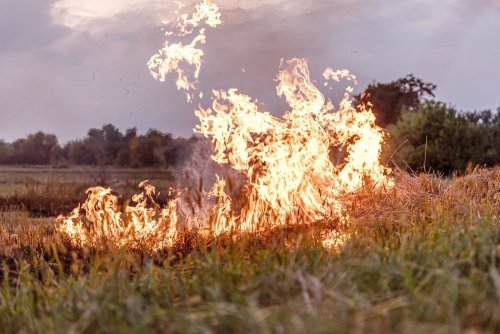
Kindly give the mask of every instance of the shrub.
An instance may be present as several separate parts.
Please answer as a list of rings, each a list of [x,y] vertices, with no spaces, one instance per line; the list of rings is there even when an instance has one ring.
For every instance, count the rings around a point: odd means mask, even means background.
[[[386,159],[392,159],[395,164],[402,168],[410,168],[414,171],[428,169],[448,174],[454,171],[464,172],[469,165],[485,165],[490,166],[500,163],[500,151],[498,146],[495,142],[495,134],[498,129],[498,115],[487,119],[473,116],[478,113],[460,113],[451,107],[439,102],[428,101],[421,104],[413,111],[404,110],[396,123],[387,127],[389,136],[384,154]]]

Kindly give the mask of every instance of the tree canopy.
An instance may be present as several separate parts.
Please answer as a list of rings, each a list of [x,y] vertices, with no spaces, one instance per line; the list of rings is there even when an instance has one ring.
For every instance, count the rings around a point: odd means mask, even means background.
[[[107,124],[100,128],[92,128],[87,132],[87,136],[82,139],[73,140],[62,146],[58,142],[56,135],[39,132],[29,135],[25,138],[19,139],[10,144],[0,141],[0,163],[4,164],[31,165],[112,165],[127,167],[166,167],[182,163],[198,139],[194,137],[189,139],[175,138],[170,134],[151,129],[145,135],[138,135],[136,128],[131,128],[122,133],[118,128],[111,124]]]
[[[410,74],[403,78],[387,83],[379,83],[375,82],[369,85],[363,93],[354,97],[356,105],[364,105],[371,104],[372,110],[376,117],[376,124],[382,127],[385,127],[390,124],[394,124],[398,119],[403,109],[410,110],[414,109],[422,102],[425,97],[434,97],[434,91],[437,86],[431,83],[427,83],[420,79]]]
[[[397,122],[387,127],[388,137],[385,156],[392,156],[396,164],[403,168],[409,168],[415,171],[424,169],[438,171],[448,174],[455,171],[462,172],[471,164],[491,166],[500,163],[500,139],[497,134],[500,129],[500,113],[494,116],[491,112],[477,113],[460,113],[452,107],[439,102],[428,101],[418,105],[416,109],[411,111],[407,109],[403,111]]]

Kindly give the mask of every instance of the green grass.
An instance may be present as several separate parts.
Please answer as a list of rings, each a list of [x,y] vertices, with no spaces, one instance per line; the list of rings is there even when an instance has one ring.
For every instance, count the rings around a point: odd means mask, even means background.
[[[43,333],[147,333],[151,332],[208,333],[214,332],[291,333],[403,332],[420,333],[500,332],[500,169],[490,171],[477,171],[468,176],[447,181],[431,176],[398,175],[394,189],[385,194],[367,189],[346,197],[350,223],[342,227],[350,237],[338,251],[329,251],[322,246],[320,235],[324,227],[320,225],[294,230],[273,231],[271,235],[239,236],[235,242],[229,235],[215,240],[189,239],[185,249],[150,255],[122,250],[71,249],[54,233],[51,219],[33,219],[25,212],[0,212],[1,239],[0,250],[2,282],[0,290],[0,327],[4,333],[32,332]]]

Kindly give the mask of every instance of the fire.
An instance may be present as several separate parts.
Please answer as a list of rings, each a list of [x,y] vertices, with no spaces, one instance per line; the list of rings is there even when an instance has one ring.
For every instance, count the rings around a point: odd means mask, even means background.
[[[134,249],[143,249],[152,251],[170,246],[176,238],[177,230],[177,200],[172,200],[164,207],[160,207],[154,199],[155,188],[144,180],[139,186],[144,191],[133,196],[131,205],[126,205],[122,213],[119,207],[118,199],[109,188],[95,187],[87,190],[87,199],[83,205],[76,207],[68,217],[59,217],[61,224],[57,226],[59,231],[64,232],[75,246],[97,246],[102,243],[120,247],[126,247]]]
[[[214,4],[204,0],[203,2],[196,5],[195,12],[192,16],[185,14],[180,16],[175,23],[173,30],[168,30],[164,33],[166,37],[175,36],[181,37],[195,35],[187,45],[182,42],[171,43],[167,37],[163,47],[154,55],[150,59],[147,64],[150,70],[151,75],[156,79],[163,82],[170,73],[175,72],[177,73],[176,87],[180,90],[186,90],[187,101],[192,101],[193,97],[189,92],[196,89],[202,62],[203,50],[199,48],[200,44],[206,44],[205,28],[200,27],[203,23],[212,29],[222,23],[218,7]],[[184,63],[196,67],[191,77],[183,67]]]
[[[310,80],[309,70],[305,59],[293,59],[282,63],[277,78],[278,83],[277,92],[279,96],[284,96],[291,108],[280,119],[260,110],[250,97],[240,93],[235,89],[214,92],[215,99],[211,108],[196,110],[200,123],[194,130],[211,139],[216,149],[212,157],[219,164],[228,164],[234,169],[244,174],[247,180],[246,195],[250,198],[239,215],[231,217],[231,225],[241,230],[255,230],[260,225],[279,225],[311,222],[342,213],[342,194],[361,188],[365,182],[369,181],[379,186],[389,186],[388,170],[379,163],[380,148],[383,141],[383,131],[374,125],[374,115],[367,109],[356,110],[350,102],[348,91],[338,110],[334,111],[333,106]],[[333,163],[330,155],[334,147],[346,150],[345,162],[340,165]],[[347,72],[342,72],[344,76],[353,77]]]
[[[384,137],[383,131],[375,125],[375,117],[368,107],[355,108],[351,102],[352,87],[348,86],[337,110],[311,80],[307,60],[295,58],[287,61],[282,60],[277,77],[277,95],[285,99],[290,107],[281,118],[260,109],[251,97],[234,89],[214,91],[212,107],[196,109],[195,114],[200,120],[194,131],[212,140],[214,151],[211,159],[220,164],[226,164],[245,177],[245,183],[237,200],[226,193],[226,180],[219,178],[208,195],[213,202],[203,216],[192,218],[179,214],[178,198],[171,201],[162,209],[154,200],[154,188],[146,183],[140,184],[144,191],[132,199],[133,205],[128,205],[121,211],[111,189],[89,188],[87,201],[69,216],[59,218],[58,230],[67,236],[75,246],[94,245],[103,240],[118,247],[138,248],[155,251],[172,245],[180,231],[187,226],[208,227],[209,234],[215,236],[228,232],[238,233],[260,231],[279,226],[295,224],[308,224],[333,217],[345,219],[343,196],[368,184],[378,187],[391,187],[390,170],[379,163],[380,152]],[[193,16],[184,15],[176,22],[177,36],[196,35],[191,44],[172,44],[167,40],[163,49],[149,61],[148,65],[155,80],[163,81],[170,72],[177,72],[177,87],[188,91],[196,89],[196,81],[191,81],[182,66],[183,62],[195,65],[194,78],[198,79],[203,51],[196,46],[205,42],[204,30],[194,31],[203,22],[213,28],[222,22],[216,5],[205,1],[196,6]],[[336,71],[328,67],[323,74],[326,86],[330,80],[337,81],[343,79],[356,83],[356,77],[345,70]],[[172,36],[174,32],[168,31],[166,37]]]

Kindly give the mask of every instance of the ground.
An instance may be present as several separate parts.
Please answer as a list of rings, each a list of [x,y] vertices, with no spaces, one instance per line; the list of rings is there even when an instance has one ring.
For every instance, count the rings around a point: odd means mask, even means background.
[[[274,230],[265,235],[227,236],[209,240],[187,235],[180,247],[155,254],[114,249],[74,249],[54,229],[54,217],[68,212],[75,203],[85,198],[85,187],[97,184],[109,184],[127,196],[141,179],[148,179],[161,190],[172,184],[172,177],[167,171],[78,168],[61,169],[16,167],[0,169],[0,249],[1,273],[0,300],[0,327],[4,333],[58,332],[63,333],[234,332],[279,333],[410,332],[415,333],[500,332],[500,169],[473,171],[465,177],[445,178],[429,175],[416,176],[396,172],[394,188],[381,191],[367,188],[345,197],[347,223],[333,219],[312,226]],[[325,244],[325,231],[344,236],[342,245],[332,248]]]

